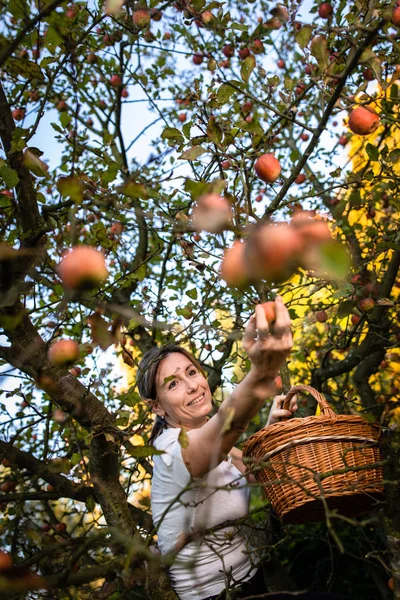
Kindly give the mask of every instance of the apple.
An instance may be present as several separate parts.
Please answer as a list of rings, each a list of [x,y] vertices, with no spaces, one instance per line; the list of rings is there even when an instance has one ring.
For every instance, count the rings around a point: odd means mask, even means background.
[[[90,118],[86,119],[86,124],[88,127],[92,127],[94,123],[93,121],[94,120],[89,117]]]
[[[180,113],[178,116],[178,121],[182,123],[184,123],[185,122],[187,118],[187,114],[185,113]]]
[[[392,577],[390,578],[389,579],[387,583],[388,587],[391,591],[394,591],[394,578]]]
[[[321,310],[321,311],[316,312],[315,316],[317,321],[321,323],[323,323],[327,321],[328,319],[328,315],[326,311],[325,310]]]
[[[361,318],[359,315],[355,314],[353,314],[351,318],[351,323],[356,326],[359,322],[360,322]]]
[[[155,8],[151,8],[153,9],[150,9],[150,15],[151,19],[157,22],[159,22],[162,18],[162,13],[159,9]]]
[[[126,98],[129,97],[129,93],[127,89],[125,88],[124,87],[121,91],[121,96],[122,98]]]
[[[87,53],[86,60],[89,64],[93,64],[97,62],[98,61],[98,57],[97,56],[94,52]]]
[[[351,112],[349,119],[349,127],[352,132],[359,135],[368,135],[374,132],[378,127],[380,123],[380,119],[378,114],[370,108],[364,106],[360,106],[355,109]]]
[[[300,82],[296,87],[295,90],[295,94],[297,95],[301,95],[305,90],[306,89],[306,85],[304,83]]]
[[[209,10],[205,10],[207,11],[202,12],[200,17],[203,24],[207,26],[212,26],[215,21],[215,17],[213,13]]]
[[[231,206],[228,200],[214,193],[210,193],[202,196],[198,199],[193,211],[193,226],[196,231],[200,231],[204,230],[213,233],[220,233],[230,226],[232,218]]]
[[[69,373],[75,377],[76,377],[80,376],[82,371],[80,367],[78,366],[73,366],[69,371]]]
[[[219,66],[222,68],[228,68],[230,67],[230,63],[229,59],[224,59],[226,60],[222,60],[219,62]]]
[[[62,522],[55,524],[54,528],[57,533],[63,533],[65,532],[67,528],[65,523]]]
[[[221,168],[225,170],[230,168],[231,166],[231,164],[229,160],[225,160],[221,162]]]
[[[319,7],[318,9],[318,13],[321,18],[326,19],[330,18],[332,16],[333,12],[333,8],[331,4],[327,2],[323,2]]]
[[[110,85],[114,87],[118,87],[122,84],[122,80],[120,76],[116,74],[115,74],[111,76],[109,80]]]
[[[48,358],[49,362],[53,364],[58,366],[72,364],[78,359],[79,355],[79,347],[76,341],[69,339],[64,339],[60,340],[57,340],[52,343],[48,351]]]
[[[251,45],[251,49],[254,54],[259,54],[263,52],[264,52],[264,46],[262,41],[258,39],[255,39]]]
[[[12,110],[12,116],[15,121],[22,121],[25,115],[25,110],[21,108],[17,108]]]
[[[7,480],[0,484],[0,491],[5,492],[5,493],[12,492],[15,490],[16,486],[16,482],[9,480]]]
[[[150,15],[148,11],[143,9],[140,9],[133,12],[132,19],[133,23],[140,29],[143,29],[149,26],[150,22]]]
[[[206,351],[211,351],[212,349],[212,348],[211,344],[206,343],[204,347]]]
[[[309,137],[309,134],[308,134],[304,132],[300,135],[301,140],[304,141],[308,141]]]
[[[123,224],[119,222],[114,222],[110,228],[110,232],[114,235],[121,235],[124,229],[124,225]]]
[[[295,182],[295,183],[299,185],[305,182],[306,178],[304,174],[300,174],[296,177]]]
[[[255,201],[257,202],[261,202],[263,197],[262,196],[261,194],[260,194],[256,196]]]
[[[255,164],[255,170],[258,177],[262,180],[267,183],[274,183],[279,176],[281,172],[281,167],[280,163],[272,153],[268,153],[263,155],[258,158]]]
[[[278,282],[283,281],[292,275],[293,271],[299,265],[299,257],[303,249],[304,243],[295,228],[290,226],[286,223],[264,223],[256,227],[255,231],[249,236],[246,253],[246,260],[248,267],[248,272],[251,277],[260,278],[270,281]]]
[[[245,258],[245,253],[246,243],[239,240],[235,240],[231,248],[225,249],[224,256],[221,266],[221,277],[230,287],[242,287],[248,285],[248,279],[247,268]]]
[[[11,462],[6,458],[3,458],[1,462],[2,466],[3,466],[7,468],[11,466]]]
[[[343,136],[340,136],[338,141],[339,145],[345,146],[348,142],[348,139],[346,135],[341,135]]]
[[[371,68],[366,68],[363,72],[363,76],[366,81],[372,81],[376,78],[374,73]]]
[[[278,68],[283,69],[285,68],[286,64],[284,60],[283,59],[279,59],[277,62],[277,64]]]
[[[276,318],[276,311],[275,302],[271,301],[266,302],[261,305],[263,307],[265,315],[269,325],[273,324]]]
[[[247,101],[241,105],[241,109],[244,114],[251,112],[253,108],[253,103],[249,101]]]
[[[366,297],[368,298],[363,298],[360,300],[358,305],[360,309],[364,312],[365,312],[369,311],[373,309],[375,305],[375,300],[370,297]]]
[[[66,102],[63,100],[59,100],[56,105],[56,109],[60,112],[64,112],[68,110],[68,106]]]
[[[282,390],[283,386],[282,377],[279,375],[274,378],[274,382],[276,386],[278,391]]]
[[[400,6],[396,5],[392,13],[391,20],[391,21],[396,27],[400,27]]]
[[[40,94],[38,90],[34,90],[29,93],[29,98],[32,102],[36,102],[39,100],[40,96]]]
[[[1,550],[0,551],[0,571],[6,571],[12,568],[13,566],[13,560],[10,554]]]
[[[238,52],[239,58],[243,60],[249,56],[250,55],[250,51],[249,48],[245,47],[243,48],[241,48]]]
[[[233,57],[235,52],[235,49],[233,45],[225,45],[222,50],[222,53],[228,58]]]
[[[328,225],[325,221],[311,217],[311,212],[302,210],[296,211],[291,220],[291,224],[298,232],[303,239],[303,244],[305,246],[311,243],[318,243],[331,240],[331,235],[330,230]]]
[[[203,55],[199,53],[195,53],[192,58],[193,63],[196,65],[198,65],[202,64],[203,60],[204,60],[204,56]]]
[[[105,256],[100,252],[91,246],[74,246],[62,259],[57,268],[58,274],[66,287],[73,289],[89,288],[98,285],[108,277],[108,271],[105,262]]]

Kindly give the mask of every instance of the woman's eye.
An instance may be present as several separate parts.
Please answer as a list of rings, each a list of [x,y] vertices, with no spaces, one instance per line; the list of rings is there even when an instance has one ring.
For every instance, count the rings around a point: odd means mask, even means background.
[[[176,382],[174,379],[173,381],[171,381],[169,385],[169,389],[172,389],[174,386],[175,388]]]
[[[191,376],[196,375],[197,371],[195,369],[191,369],[189,373]]]

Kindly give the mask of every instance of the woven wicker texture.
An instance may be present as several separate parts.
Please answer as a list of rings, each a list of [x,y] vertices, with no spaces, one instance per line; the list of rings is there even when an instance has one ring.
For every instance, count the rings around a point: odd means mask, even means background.
[[[252,435],[245,444],[243,454],[253,467],[256,479],[264,485],[265,493],[276,513],[284,521],[290,523],[303,523],[325,519],[327,507],[347,516],[355,516],[369,510],[376,500],[383,498],[383,483],[382,456],[377,442],[380,436],[380,427],[354,415],[336,415],[322,395],[312,387],[300,385],[291,388],[285,399],[285,406],[295,394],[307,391],[316,398],[321,408],[321,415],[302,418],[294,418],[276,423]]]

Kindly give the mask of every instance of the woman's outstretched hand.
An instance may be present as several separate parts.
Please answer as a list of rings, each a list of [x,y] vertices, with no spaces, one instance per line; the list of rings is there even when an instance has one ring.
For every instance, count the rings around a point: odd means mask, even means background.
[[[287,418],[291,417],[296,410],[298,410],[297,399],[297,395],[294,395],[291,399],[289,403],[288,409],[284,409],[283,406],[286,397],[283,393],[283,395],[278,395],[274,397],[273,401],[267,422],[265,428],[275,423],[279,422],[281,418]]]
[[[273,379],[278,375],[280,367],[284,364],[285,360],[292,348],[293,344],[291,330],[291,322],[289,314],[280,297],[277,297],[275,301],[275,311],[276,315],[275,320],[272,325],[269,324],[262,305],[256,305],[255,313],[250,319],[244,333],[243,342],[243,347],[247,354],[252,364],[251,369],[252,375],[260,380]]]

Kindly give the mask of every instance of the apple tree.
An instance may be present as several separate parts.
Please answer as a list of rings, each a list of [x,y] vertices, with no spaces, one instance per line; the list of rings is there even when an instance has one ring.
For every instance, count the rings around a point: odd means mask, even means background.
[[[152,449],[147,444],[152,418],[136,390],[134,378],[141,355],[152,346],[174,341],[187,347],[205,367],[217,404],[249,368],[240,340],[255,304],[282,295],[293,320],[295,346],[276,386],[308,383],[323,393],[337,412],[360,414],[382,426],[386,496],[373,513],[358,521],[328,514],[324,523],[284,528],[269,515],[264,496],[255,489],[251,524],[260,537],[270,590],[333,589],[361,599],[400,598],[399,442],[400,334],[398,315],[399,282],[399,45],[400,5],[378,0],[350,2],[256,1],[223,3],[215,0],[137,1],[10,0],[0,4],[0,229],[0,367],[1,371],[0,472],[1,536],[0,591],[9,598],[175,598],[159,555],[154,550],[155,533],[149,509]],[[265,424],[268,402],[245,436]],[[313,414],[315,401],[304,398],[300,413]]]

